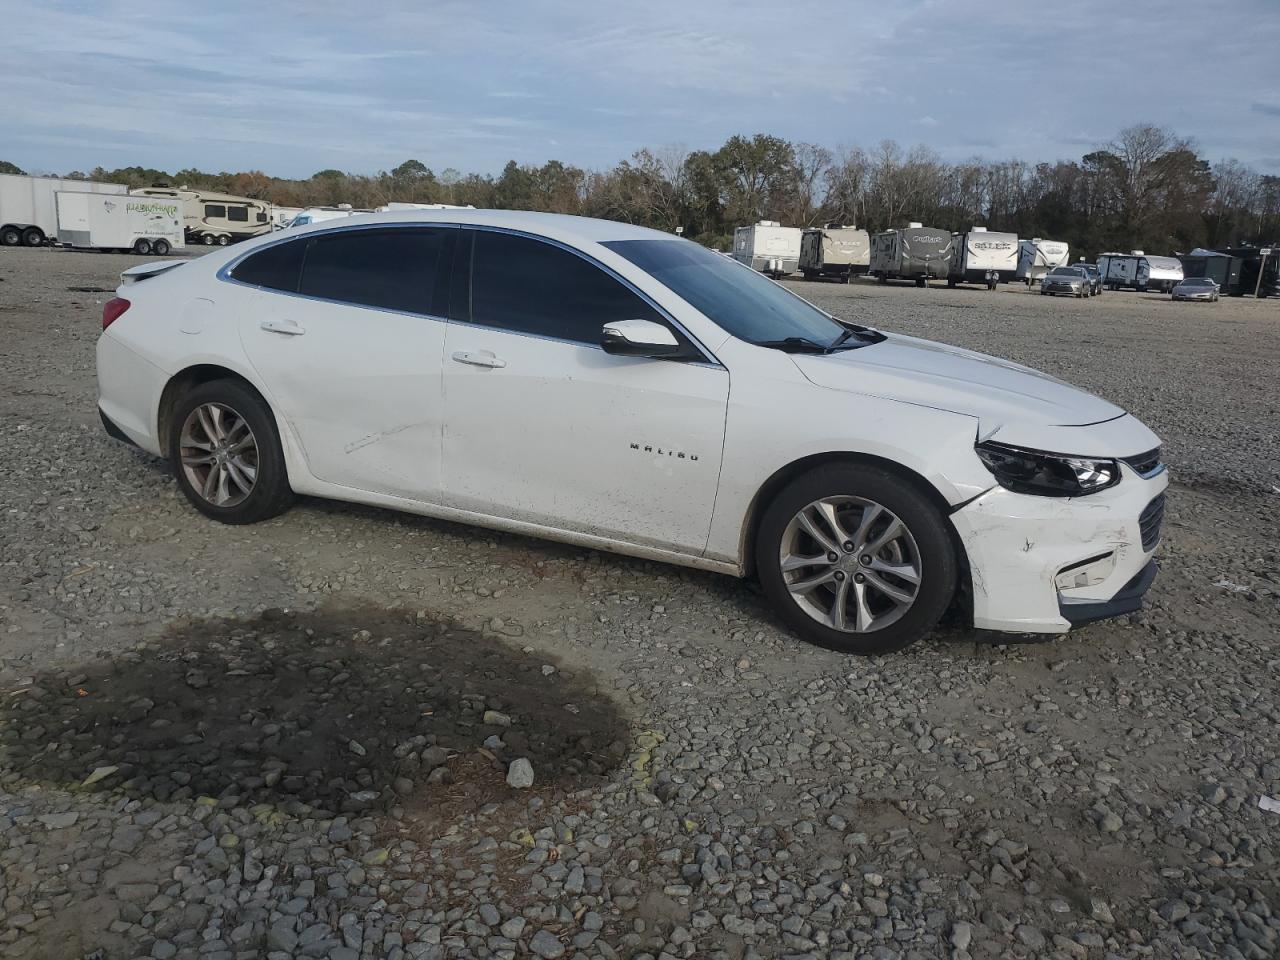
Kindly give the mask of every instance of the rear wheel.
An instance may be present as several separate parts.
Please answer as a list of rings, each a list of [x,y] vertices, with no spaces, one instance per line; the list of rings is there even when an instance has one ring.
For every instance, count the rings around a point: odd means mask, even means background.
[[[32,226],[25,229],[22,234],[22,241],[25,246],[32,247],[38,247],[44,245],[46,238],[42,230],[37,227]]]
[[[152,250],[152,245],[150,240],[145,238],[140,238],[135,241],[132,249],[134,253],[141,255],[149,255]]]
[[[176,404],[170,424],[169,453],[175,476],[185,496],[202,514],[229,525],[253,523],[278,515],[294,502],[274,417],[261,397],[248,386],[233,380],[217,380],[195,387]]]
[[[223,234],[225,235],[219,235],[216,239],[217,245],[224,246],[228,245],[230,241],[230,236]]]
[[[157,239],[152,246],[152,252],[156,255],[161,256],[165,256],[169,254],[171,248],[169,242],[163,239]]]
[[[202,237],[202,242],[206,245],[214,245],[215,241],[215,237],[211,234],[204,234]]]
[[[22,240],[22,233],[16,227],[8,226],[4,226],[0,231],[0,245],[7,246],[16,246],[21,244]]]
[[[796,633],[809,642],[849,653],[868,655],[897,651],[930,633],[951,601],[958,577],[958,561],[945,516],[911,480],[879,467],[859,464],[837,464],[816,469],[787,485],[766,509],[757,535],[756,560],[760,580],[776,611]]]

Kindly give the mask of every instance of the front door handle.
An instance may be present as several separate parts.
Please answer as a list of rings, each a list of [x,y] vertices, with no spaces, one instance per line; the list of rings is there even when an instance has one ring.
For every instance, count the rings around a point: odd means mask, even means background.
[[[499,358],[490,351],[457,351],[452,354],[452,359],[457,362],[488,368],[503,368],[507,365],[505,360]]]
[[[287,319],[268,319],[261,321],[260,325],[261,329],[275,333],[294,336],[305,334],[305,329],[295,321]]]

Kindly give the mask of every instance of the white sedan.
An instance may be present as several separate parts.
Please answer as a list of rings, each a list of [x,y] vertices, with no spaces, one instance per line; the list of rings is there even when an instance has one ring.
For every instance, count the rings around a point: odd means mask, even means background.
[[[760,580],[779,616],[804,639],[865,655],[898,649],[928,634],[954,602],[976,628],[1047,634],[1136,610],[1152,579],[1167,479],[1154,433],[1108,401],[1025,367],[976,353],[842,322],[766,278],[690,241],[620,223],[525,212],[438,210],[367,215],[266,236],[191,261],[151,264],[127,270],[117,297],[106,304],[97,355],[101,415],[107,431],[171,462],[178,484],[197,511],[224,523],[252,523],[281,513],[301,494],[368,503]]]

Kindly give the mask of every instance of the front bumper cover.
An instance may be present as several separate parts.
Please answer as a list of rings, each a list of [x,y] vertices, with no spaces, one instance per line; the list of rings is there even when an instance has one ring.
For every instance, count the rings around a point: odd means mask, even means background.
[[[1135,611],[1155,574],[1152,561],[1159,542],[1150,528],[1144,545],[1143,514],[1169,485],[1166,471],[1145,478],[1122,462],[1122,481],[1113,488],[1075,499],[1030,496],[995,487],[956,510],[950,517],[966,553],[972,581],[973,621],[975,628],[1020,633],[1063,633],[1082,624]],[[1101,559],[1102,572],[1091,573],[1078,587],[1061,585],[1058,578],[1065,572]]]

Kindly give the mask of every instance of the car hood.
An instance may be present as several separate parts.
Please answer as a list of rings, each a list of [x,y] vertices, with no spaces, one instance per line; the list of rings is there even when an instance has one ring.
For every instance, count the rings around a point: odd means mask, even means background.
[[[822,387],[871,395],[971,416],[979,419],[979,432],[985,439],[1001,431],[1003,441],[1033,446],[1038,428],[1044,441],[1044,428],[1072,427],[1096,424],[1124,416],[1124,409],[1062,381],[1022,365],[959,348],[907,336],[891,335],[884,342],[828,355],[793,354],[792,358],[806,379]]]

